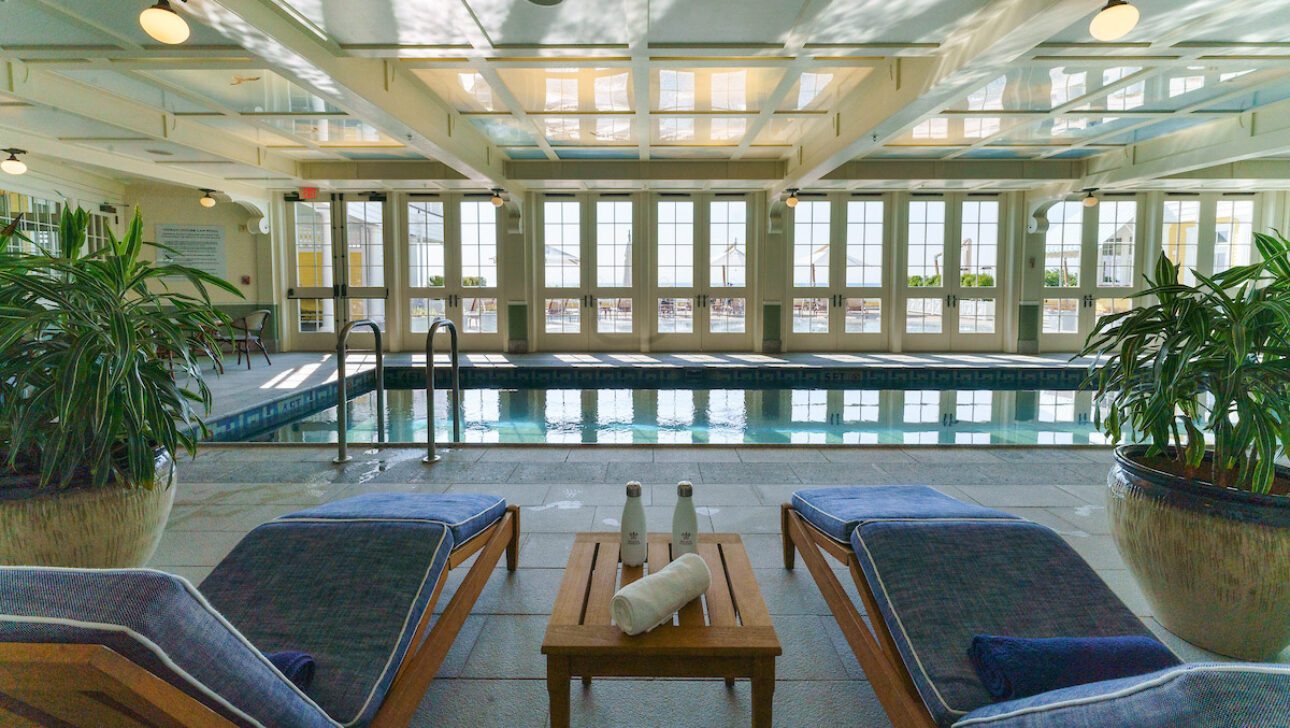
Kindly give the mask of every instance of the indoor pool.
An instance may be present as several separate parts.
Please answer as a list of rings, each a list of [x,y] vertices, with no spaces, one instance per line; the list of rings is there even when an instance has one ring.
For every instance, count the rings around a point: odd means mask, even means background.
[[[473,443],[738,444],[781,444],[1076,445],[1105,444],[1092,424],[1092,392],[1066,390],[661,389],[484,389],[462,391],[462,441]],[[386,443],[422,443],[426,440],[425,390],[395,389],[386,392]],[[236,439],[263,442],[336,442],[336,410],[332,408],[298,417],[287,424]],[[371,391],[351,399],[348,406],[348,440],[357,443],[376,441],[376,394]],[[436,441],[447,442],[451,431],[447,392],[439,389],[435,396]]]

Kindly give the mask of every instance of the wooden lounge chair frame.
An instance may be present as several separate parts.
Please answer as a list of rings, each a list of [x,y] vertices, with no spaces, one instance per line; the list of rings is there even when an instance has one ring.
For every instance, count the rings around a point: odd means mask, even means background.
[[[106,646],[84,644],[0,643],[0,726],[26,728],[125,726],[143,728],[236,728],[234,724],[184,692]],[[370,726],[374,728],[403,728],[409,723],[503,552],[510,572],[517,568],[520,530],[519,508],[511,505],[501,519],[452,550],[392,684]],[[428,635],[424,634],[450,572],[475,555],[479,555]]]
[[[786,569],[793,570],[798,552],[816,583],[894,728],[938,728],[918,692],[878,607],[871,588],[850,545],[841,543],[817,529],[789,504],[782,505],[783,558]],[[873,628],[866,624],[858,608],[825,559],[826,554],[847,567],[856,585]]]

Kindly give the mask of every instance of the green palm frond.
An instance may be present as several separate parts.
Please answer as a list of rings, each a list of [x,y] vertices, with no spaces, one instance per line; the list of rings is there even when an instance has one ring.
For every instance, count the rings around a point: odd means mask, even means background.
[[[1137,309],[1101,318],[1090,334],[1080,355],[1096,357],[1085,384],[1095,388],[1098,406],[1094,421],[1115,444],[1136,433],[1149,447],[1149,455],[1168,456],[1191,468],[1203,467],[1208,450],[1212,483],[1263,493],[1269,492],[1276,475],[1275,461],[1290,449],[1290,243],[1280,233],[1254,235],[1261,261],[1207,276],[1195,272],[1196,284],[1181,283],[1178,265],[1162,254],[1139,297],[1146,299]]]
[[[18,235],[16,224],[0,231],[0,302],[0,434],[0,469],[38,476],[40,486],[62,488],[87,484],[98,487],[111,482],[151,486],[156,448],[193,452],[197,441],[190,428],[204,431],[201,415],[209,411],[211,396],[194,352],[219,357],[214,335],[227,329],[229,319],[211,304],[213,288],[241,296],[234,286],[208,273],[172,263],[156,263],[145,254],[156,245],[144,242],[142,220],[137,211],[120,240],[110,233],[106,248],[88,253],[85,243],[89,216],[82,210],[65,210],[59,224],[60,251],[27,252],[9,249],[10,239]],[[188,283],[187,287],[175,286],[170,278]]]

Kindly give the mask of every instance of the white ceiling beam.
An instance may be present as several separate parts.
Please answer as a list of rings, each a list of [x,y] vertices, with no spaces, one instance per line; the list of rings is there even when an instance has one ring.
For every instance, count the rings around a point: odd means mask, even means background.
[[[502,155],[487,138],[394,59],[346,57],[335,42],[318,37],[317,28],[304,24],[270,0],[188,0],[189,13],[268,63],[270,68],[417,151],[449,165],[484,187],[500,182]]]
[[[629,38],[628,42],[633,86],[632,94],[634,106],[633,131],[637,139],[639,160],[649,160],[652,133],[651,108],[651,80],[652,72],[649,60],[649,0],[623,0],[624,25],[628,30]]]
[[[1262,107],[1257,110],[1153,139],[1146,140],[1125,148],[1122,152],[1113,152],[1089,158],[1081,187],[1115,188],[1131,186],[1135,183],[1250,159],[1290,154],[1290,101],[1282,101]]]
[[[790,161],[789,175],[776,191],[789,187],[805,187],[842,164],[874,148],[989,81],[1042,42],[1098,9],[1099,0],[996,0],[976,13],[970,21],[953,33],[934,56],[926,58],[897,58],[892,65],[893,73],[887,78],[880,72],[872,73],[833,110],[835,115],[833,136],[805,138]]]
[[[286,156],[232,134],[199,123],[66,77],[11,61],[0,61],[0,91],[27,102],[58,109],[116,127],[142,137],[168,141],[228,160],[264,169],[281,176],[294,177],[296,173],[295,161]]]
[[[1233,162],[1184,172],[1159,178],[1167,180],[1221,181],[1276,181],[1285,182],[1290,181],[1290,159],[1252,159],[1243,161]]]
[[[1079,180],[1084,172],[1083,162],[1078,160],[967,160],[961,159],[927,160],[862,159],[847,162],[821,178],[826,181],[843,180],[875,181],[886,180],[956,180],[1029,181],[1046,182],[1056,180]]]
[[[258,199],[266,197],[263,186],[230,181],[222,176],[158,163],[41,135],[25,130],[5,127],[0,133],[7,143],[24,149],[34,156],[27,160],[33,170],[37,167],[39,158],[45,157],[59,160],[68,166],[91,165],[120,173],[124,177],[144,178],[195,189],[207,188]]]

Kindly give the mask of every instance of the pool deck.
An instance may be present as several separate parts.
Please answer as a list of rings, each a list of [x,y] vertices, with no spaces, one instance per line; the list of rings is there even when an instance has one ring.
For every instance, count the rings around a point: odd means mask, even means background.
[[[953,497],[1008,511],[1055,529],[1162,639],[1188,660],[1216,659],[1162,629],[1108,535],[1104,501],[1109,449],[1022,448],[1018,449],[858,447],[825,449],[760,447],[475,447],[450,450],[436,466],[421,464],[422,450],[351,451],[355,459],[344,466],[332,466],[333,447],[206,446],[194,461],[181,459],[175,507],[152,565],[199,583],[249,529],[279,515],[365,492],[492,493],[521,507],[522,539],[518,572],[496,571],[453,646],[412,725],[416,728],[471,726],[541,727],[549,724],[544,662],[538,650],[576,531],[617,530],[625,481],[642,480],[649,527],[668,530],[677,480],[693,481],[701,530],[740,533],[785,652],[778,662],[774,708],[775,726],[888,726],[886,717],[806,568],[783,569],[779,534],[780,506],[798,488],[843,484],[926,483]],[[657,725],[719,727],[748,725],[751,696],[746,680],[729,690],[718,680],[605,680],[572,690],[573,726]],[[438,604],[446,604],[461,577],[453,577]],[[849,574],[838,575],[858,604]],[[278,374],[293,366],[289,357]]]
[[[514,355],[494,353],[462,353],[460,359],[461,369],[474,368],[539,369],[668,368],[812,370],[827,369],[858,371],[869,369],[930,369],[1085,370],[1089,360],[1071,358],[1066,354],[1036,355],[1004,354],[881,354],[836,352],[774,355],[705,353],[701,354],[629,354],[599,353]],[[270,400],[336,381],[336,356],[331,353],[297,353],[274,354],[272,366],[257,354],[249,370],[227,358],[223,376],[211,372],[207,379],[214,401],[211,417],[224,416]],[[386,367],[425,367],[425,354],[398,353],[385,355]],[[347,375],[375,368],[375,355],[357,352],[347,356]],[[435,354],[435,366],[450,364],[447,354]]]

